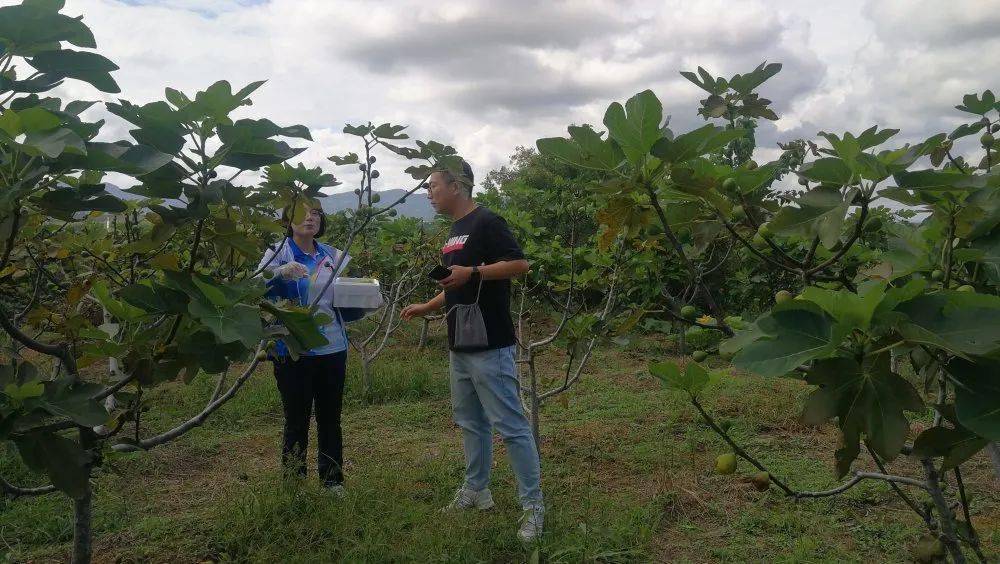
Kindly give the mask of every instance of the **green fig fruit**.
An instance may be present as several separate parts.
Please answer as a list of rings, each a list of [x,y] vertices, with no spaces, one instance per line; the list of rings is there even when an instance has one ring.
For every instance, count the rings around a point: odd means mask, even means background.
[[[696,362],[702,362],[708,358],[708,352],[700,350],[697,350],[692,353],[692,359]]]
[[[784,303],[793,299],[795,297],[789,291],[785,290],[781,290],[775,294],[775,302],[778,304]]]
[[[715,472],[724,475],[731,475],[736,471],[737,465],[737,456],[733,453],[725,453],[717,457],[715,467]]]
[[[962,285],[955,289],[959,292],[968,293],[975,293],[975,290],[976,291],[974,287],[970,285]]]
[[[695,318],[697,314],[697,309],[692,305],[686,305],[681,308],[680,313],[683,318],[690,320]]]
[[[937,269],[933,271],[932,272],[930,276],[933,281],[939,281],[943,280],[944,276],[944,274],[942,270]]]

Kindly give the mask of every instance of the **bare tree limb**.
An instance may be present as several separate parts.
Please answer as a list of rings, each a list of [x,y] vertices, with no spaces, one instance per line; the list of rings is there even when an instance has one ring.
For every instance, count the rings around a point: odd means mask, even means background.
[[[256,348],[254,359],[226,392],[210,403],[199,414],[170,430],[150,438],[138,441],[138,443],[121,443],[113,445],[112,449],[119,452],[127,452],[150,449],[167,443],[185,434],[196,427],[201,426],[209,416],[232,398],[252,375],[260,362],[256,357],[256,353],[263,349],[263,340]]]
[[[37,487],[22,487],[16,486],[8,482],[4,479],[0,477],[0,485],[5,495],[11,498],[38,496],[56,492],[57,490],[54,485],[49,485]]]

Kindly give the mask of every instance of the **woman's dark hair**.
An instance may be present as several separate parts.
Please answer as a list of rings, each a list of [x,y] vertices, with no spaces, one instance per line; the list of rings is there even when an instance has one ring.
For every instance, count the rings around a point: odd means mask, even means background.
[[[291,237],[293,233],[292,232],[290,213],[290,207],[286,207],[282,209],[281,220],[286,226],[286,236]],[[327,223],[326,219],[326,215],[324,211],[320,206],[315,208],[310,208],[310,211],[314,209],[318,211],[320,216],[320,225],[315,237],[318,238],[324,235]]]

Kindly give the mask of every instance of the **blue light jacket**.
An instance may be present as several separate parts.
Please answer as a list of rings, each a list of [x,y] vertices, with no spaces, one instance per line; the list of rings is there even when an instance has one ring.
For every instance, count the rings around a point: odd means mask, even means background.
[[[316,253],[311,255],[300,249],[289,236],[283,245],[278,244],[266,251],[260,263],[260,268],[267,264],[266,269],[272,271],[283,265],[294,261],[304,265],[309,271],[309,276],[295,280],[285,280],[277,275],[272,276],[266,283],[268,290],[266,297],[273,299],[287,299],[307,307],[333,274],[333,268],[343,252],[327,245],[316,242]],[[367,310],[356,308],[333,308],[333,284],[318,302],[318,312],[326,314],[333,320],[319,329],[327,339],[327,344],[310,350],[303,354],[311,356],[332,354],[348,350],[348,339],[344,324],[363,318]],[[287,345],[279,340],[274,354],[280,358],[288,355]],[[337,275],[343,273],[351,257],[345,256]]]

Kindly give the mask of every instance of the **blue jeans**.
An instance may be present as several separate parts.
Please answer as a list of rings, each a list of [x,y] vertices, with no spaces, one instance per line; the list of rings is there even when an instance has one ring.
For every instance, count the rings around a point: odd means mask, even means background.
[[[521,503],[525,507],[541,502],[539,455],[529,422],[523,411],[519,398],[513,346],[499,349],[480,352],[451,352],[451,396],[455,423],[462,429],[466,466],[466,487],[478,492],[489,486],[492,461],[492,432],[494,428],[500,433],[505,443],[512,468],[517,479]]]

